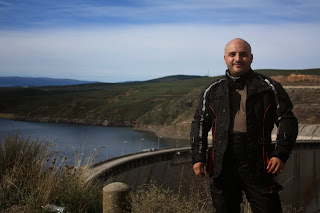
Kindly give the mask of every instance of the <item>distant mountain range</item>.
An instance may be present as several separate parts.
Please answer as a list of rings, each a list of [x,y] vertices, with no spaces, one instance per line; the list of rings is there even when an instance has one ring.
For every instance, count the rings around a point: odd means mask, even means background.
[[[92,81],[83,81],[71,79],[64,79],[48,78],[44,78],[22,77],[0,77],[0,87],[31,87],[52,86],[59,86],[76,85],[94,83],[100,83],[102,82]],[[143,82],[149,83],[164,82],[168,82],[182,80],[194,79],[203,78],[203,76],[199,76],[179,75],[175,75],[171,76],[168,76],[156,79],[149,80]],[[141,83],[141,81],[135,81],[133,82],[122,82],[125,83]]]
[[[92,81],[83,81],[71,79],[63,79],[47,78],[43,78],[23,77],[0,77],[0,87],[31,87],[50,86],[58,86],[75,85],[91,83],[95,83]]]

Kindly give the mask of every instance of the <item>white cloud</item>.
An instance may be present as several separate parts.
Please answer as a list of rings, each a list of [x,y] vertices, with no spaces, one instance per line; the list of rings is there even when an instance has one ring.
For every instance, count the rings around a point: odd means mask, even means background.
[[[17,75],[22,76],[40,76],[113,82],[133,80],[144,80],[176,74],[199,75],[205,75],[209,68],[210,75],[220,75],[224,73],[225,67],[223,59],[224,47],[227,42],[236,37],[241,37],[247,40],[252,46],[254,57],[253,68],[275,68],[288,69],[320,67],[320,61],[316,58],[317,52],[317,43],[320,33],[319,25],[287,25],[283,26],[259,25],[220,26],[200,25],[181,25],[174,24],[170,25],[126,26],[109,28],[61,29],[43,31],[37,30],[14,32],[0,31],[0,76],[7,76]]]

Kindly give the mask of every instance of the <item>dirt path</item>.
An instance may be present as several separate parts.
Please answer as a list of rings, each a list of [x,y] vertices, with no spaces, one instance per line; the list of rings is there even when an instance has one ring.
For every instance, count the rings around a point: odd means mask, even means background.
[[[286,89],[320,89],[320,86],[282,86]]]

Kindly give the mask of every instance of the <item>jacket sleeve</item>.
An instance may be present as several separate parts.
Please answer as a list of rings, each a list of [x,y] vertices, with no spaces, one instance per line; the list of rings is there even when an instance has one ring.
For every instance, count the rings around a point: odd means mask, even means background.
[[[286,163],[291,153],[297,137],[298,133],[298,122],[292,111],[293,106],[291,102],[287,93],[279,83],[275,82],[276,96],[276,101],[278,106],[277,109],[277,117],[276,124],[278,128],[275,151],[271,155],[271,157],[275,157],[279,158],[282,162]]]
[[[205,91],[201,97],[199,104],[194,116],[194,119],[191,124],[190,138],[191,142],[192,156],[192,163],[194,164],[198,162],[206,162],[206,153],[208,145],[208,138],[207,140],[208,133],[212,125],[212,120],[210,116],[210,113],[208,109],[208,103],[206,95]]]

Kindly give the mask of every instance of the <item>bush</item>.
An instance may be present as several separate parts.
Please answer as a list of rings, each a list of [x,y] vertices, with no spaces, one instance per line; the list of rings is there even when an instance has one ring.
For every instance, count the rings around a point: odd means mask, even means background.
[[[191,186],[189,194],[183,194],[179,191],[180,192],[175,192],[168,188],[166,189],[158,185],[154,182],[151,183],[146,185],[141,186],[137,191],[132,192],[130,198],[132,205],[132,212],[143,213],[165,213],[169,212],[176,213],[192,213],[196,212],[198,213],[213,212],[212,204],[210,199],[208,199],[207,192],[202,193],[193,186]]]
[[[89,169],[90,160],[86,165],[78,166],[77,167],[68,165],[66,157],[59,156],[59,153],[51,151],[53,143],[45,140],[44,141],[34,140],[29,137],[22,137],[18,131],[17,133],[11,134],[4,138],[0,138],[0,211],[31,212],[40,212],[44,209],[40,207],[49,204],[53,204],[67,208],[69,212],[92,212],[101,211],[102,207],[102,193],[97,184],[85,181],[86,175]]]

